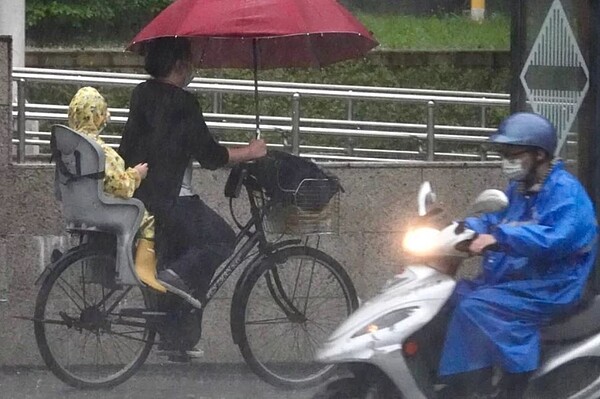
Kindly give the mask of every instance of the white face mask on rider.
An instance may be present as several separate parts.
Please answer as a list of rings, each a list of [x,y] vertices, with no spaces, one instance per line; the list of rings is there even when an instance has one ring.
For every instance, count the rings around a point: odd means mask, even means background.
[[[528,174],[528,170],[523,167],[523,162],[521,158],[510,159],[504,158],[502,161],[502,172],[504,176],[511,180],[520,181],[524,181]]]

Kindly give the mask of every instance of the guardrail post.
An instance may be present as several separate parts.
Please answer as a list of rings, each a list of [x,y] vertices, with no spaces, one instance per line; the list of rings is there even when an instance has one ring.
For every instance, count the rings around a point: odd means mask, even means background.
[[[480,148],[480,160],[482,161],[486,161],[487,159],[487,151],[484,145],[481,145]]]
[[[349,156],[353,156],[354,154],[354,148],[355,142],[354,138],[350,137],[346,140],[346,154]]]
[[[218,92],[213,92],[212,105],[212,112],[214,113],[218,113]]]
[[[349,90],[348,93],[351,96],[348,98],[347,113],[347,119],[349,120],[353,120],[353,112],[354,114],[353,107],[353,101],[351,97],[352,93],[352,90]]]
[[[487,123],[487,107],[486,105],[482,105],[481,108],[481,127],[484,128],[486,127]],[[481,99],[485,100],[486,98],[484,97]]]
[[[487,106],[482,104],[481,109],[481,128],[485,128],[487,124]],[[487,150],[483,147],[485,146],[480,146],[480,160],[482,161],[486,161],[487,159]],[[483,97],[482,99],[483,101],[487,98]]]
[[[291,120],[292,124],[291,128],[292,138],[292,154],[299,155],[300,151],[300,97],[301,97],[299,93],[294,93],[292,96],[292,116]]]
[[[212,107],[213,113],[221,113],[222,109],[222,93],[218,92],[214,92],[213,94],[213,98]]]
[[[434,161],[435,147],[435,102],[430,100],[427,104],[427,161]]]
[[[351,90],[348,91],[349,97],[347,103],[347,120],[351,121],[352,120],[354,119],[354,103],[352,97],[351,98],[353,91]],[[354,152],[354,141],[353,137],[348,137],[346,141],[346,152],[348,156],[352,156]]]
[[[17,121],[17,133],[18,137],[17,156],[17,163],[25,163],[25,151],[26,137],[25,132],[26,128],[25,123],[25,79],[19,79],[17,82],[17,106],[18,110]]]

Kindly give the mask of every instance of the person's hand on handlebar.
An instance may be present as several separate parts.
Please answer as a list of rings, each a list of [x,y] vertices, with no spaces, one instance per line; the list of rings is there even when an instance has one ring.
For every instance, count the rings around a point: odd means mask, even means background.
[[[497,241],[493,235],[487,234],[479,234],[471,243],[469,246],[469,252],[479,255],[483,253],[487,248],[496,244],[497,244]]]
[[[228,148],[229,156],[229,163],[232,164],[249,161],[260,158],[265,156],[267,152],[266,142],[262,139],[252,139],[248,146],[235,148]]]
[[[267,149],[266,142],[262,139],[252,139],[248,145],[248,149],[250,153],[253,158],[251,159],[255,159],[263,157],[267,154]]]

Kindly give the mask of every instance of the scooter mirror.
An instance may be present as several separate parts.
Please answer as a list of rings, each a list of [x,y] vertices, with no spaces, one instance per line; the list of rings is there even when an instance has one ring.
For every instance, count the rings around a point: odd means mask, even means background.
[[[503,191],[495,189],[487,189],[480,193],[470,207],[471,213],[483,213],[496,212],[505,209],[508,205],[509,201],[506,195]]]
[[[427,180],[421,184],[418,194],[418,216],[425,216],[427,213],[429,208],[436,200],[436,196],[432,189],[431,185]]]

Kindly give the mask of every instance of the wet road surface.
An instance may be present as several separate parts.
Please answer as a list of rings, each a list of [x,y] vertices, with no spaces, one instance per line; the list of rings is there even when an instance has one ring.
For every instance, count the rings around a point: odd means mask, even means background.
[[[69,387],[56,378],[51,372],[44,368],[8,368],[0,369],[0,399],[6,399],[163,399],[168,398],[181,399],[310,399],[316,390],[316,388],[306,390],[288,391],[275,388],[262,381],[243,366],[218,366],[203,364],[165,364],[163,365],[145,365],[130,379],[121,385],[107,390],[84,391]]]

